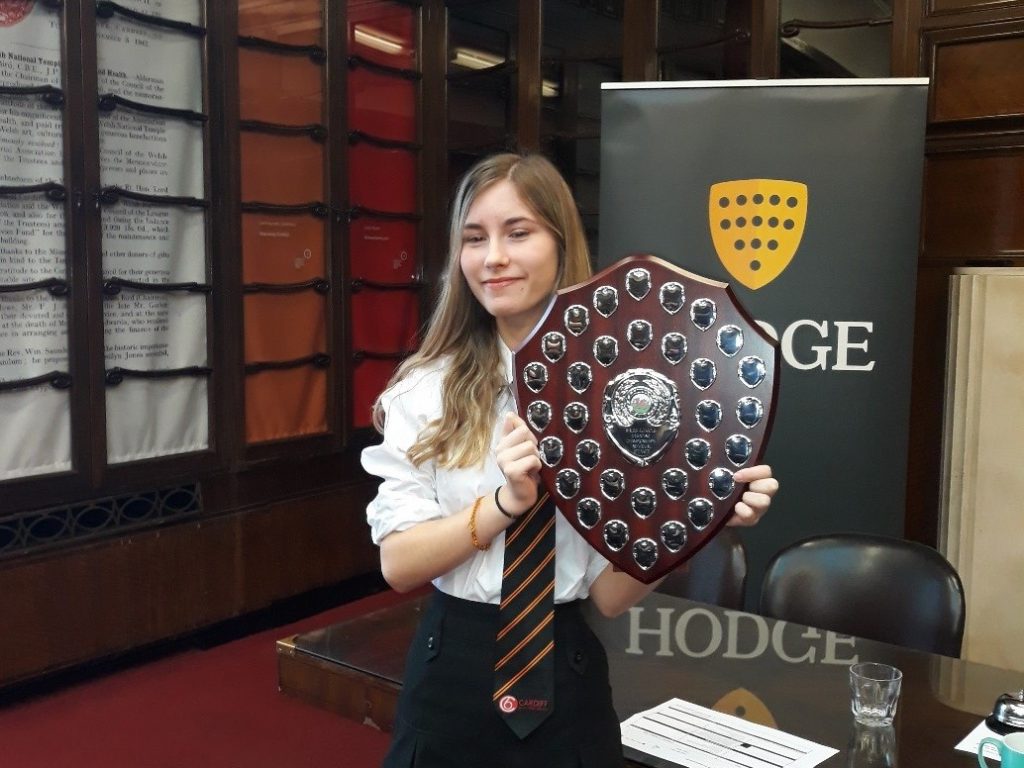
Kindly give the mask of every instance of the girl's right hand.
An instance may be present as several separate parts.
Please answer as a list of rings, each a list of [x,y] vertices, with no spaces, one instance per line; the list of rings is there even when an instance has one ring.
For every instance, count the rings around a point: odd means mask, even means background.
[[[510,514],[516,515],[527,512],[537,501],[541,465],[537,438],[522,419],[514,413],[510,412],[505,415],[503,426],[503,433],[496,447],[496,456],[498,464],[506,479],[506,484],[499,492],[502,505]]]

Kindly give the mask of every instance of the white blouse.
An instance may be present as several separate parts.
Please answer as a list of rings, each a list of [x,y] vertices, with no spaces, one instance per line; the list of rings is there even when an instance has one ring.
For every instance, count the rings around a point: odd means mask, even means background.
[[[373,542],[378,545],[390,533],[408,529],[421,522],[452,515],[472,504],[477,497],[491,495],[505,480],[492,451],[500,438],[503,415],[515,409],[511,380],[512,354],[504,344],[499,342],[508,384],[499,395],[492,438],[492,450],[481,466],[458,469],[438,468],[432,460],[414,467],[405,454],[426,424],[442,415],[442,382],[445,370],[443,363],[417,370],[384,393],[382,400],[386,418],[382,444],[365,448],[360,459],[366,472],[384,478],[376,496],[366,509]],[[559,512],[556,516],[555,534],[556,546],[555,600],[559,603],[587,597],[592,583],[609,563],[587,543]],[[491,549],[476,552],[470,559],[432,581],[437,589],[459,598],[494,604],[499,604],[503,564],[504,536],[503,532],[493,539]]]

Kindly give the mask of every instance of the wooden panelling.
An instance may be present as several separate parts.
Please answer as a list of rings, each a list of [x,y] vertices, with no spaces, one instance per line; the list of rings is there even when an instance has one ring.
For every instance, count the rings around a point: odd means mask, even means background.
[[[516,119],[517,147],[521,152],[540,151],[541,76],[541,29],[542,19],[541,0],[521,0],[518,4],[518,34],[516,64],[516,102],[515,109]]]
[[[751,32],[750,51],[750,68],[749,77],[761,79],[778,77],[780,64],[780,41],[779,33],[781,0],[761,0],[751,4],[750,28]]]
[[[1024,265],[1024,226],[1020,216],[1024,195],[1024,0],[901,0],[893,5],[893,75],[931,77],[926,168],[923,192],[921,240],[915,320],[905,526],[906,536],[933,546],[937,545],[944,374],[947,339],[948,279],[954,268],[971,265]]]
[[[903,0],[893,5],[891,72],[893,77],[916,77],[920,75],[920,41],[919,28],[923,14],[922,5],[928,0]]]
[[[13,564],[0,572],[0,611],[7,619],[7,629],[0,639],[0,684],[10,683],[33,674],[128,649],[143,643],[210,623],[218,616],[230,616],[237,602],[229,558],[225,575],[203,566],[209,552],[230,552],[235,533],[228,519],[209,524],[194,523],[133,536],[25,564]]]
[[[924,39],[933,83],[929,108],[929,121],[934,123],[1024,116],[1024,22],[1018,24],[986,27],[968,32],[963,29],[944,30],[926,33]]]
[[[175,636],[267,606],[274,601],[372,571],[379,567],[364,519],[364,508],[376,484],[365,483],[202,521],[165,528],[37,558],[11,561],[0,568],[0,616],[4,617],[4,632],[0,634],[0,687],[33,676]]]
[[[972,11],[998,9],[1010,13],[1016,8],[1024,11],[1024,0],[928,0],[928,14],[933,15],[968,12]]]
[[[658,27],[658,9],[656,0],[635,0],[624,5],[623,14],[623,46],[622,77],[624,82],[639,81],[653,81],[658,79],[657,43]]]
[[[448,100],[445,76],[447,67],[447,13],[443,0],[424,0],[420,67],[423,75],[421,87],[422,111],[419,137],[423,147],[421,163],[421,199],[423,215],[421,230],[422,241],[421,248],[423,278],[429,289],[422,292],[421,317],[427,317],[433,305],[431,293],[438,284],[446,262],[448,233],[446,221],[449,185],[454,181],[447,178],[449,140],[446,134]]]
[[[1003,258],[1024,255],[1024,165],[1024,150],[1000,152],[964,152],[944,154],[930,154],[926,162],[923,210],[922,243],[924,259],[938,259],[961,265],[978,259]]]
[[[240,530],[239,549],[246,557],[246,566],[241,575],[240,587],[243,595],[270,595],[275,599],[300,593],[313,587],[330,584],[349,576],[379,569],[375,548],[369,543],[370,532],[365,520],[365,509],[379,483],[375,479],[362,490],[352,489],[336,494],[325,494],[309,499],[299,499],[282,506],[261,509],[249,515],[244,529]]]

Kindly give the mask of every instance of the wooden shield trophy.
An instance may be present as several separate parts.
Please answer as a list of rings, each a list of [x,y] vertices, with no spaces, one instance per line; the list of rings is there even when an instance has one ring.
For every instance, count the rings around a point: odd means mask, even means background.
[[[562,513],[588,542],[618,568],[645,583],[653,582],[693,556],[725,524],[745,486],[733,482],[734,471],[759,462],[769,433],[777,394],[778,347],[739,304],[727,284],[703,278],[650,255],[629,256],[581,284],[559,291],[544,319],[514,355],[518,411],[538,436],[542,463],[541,477]]]

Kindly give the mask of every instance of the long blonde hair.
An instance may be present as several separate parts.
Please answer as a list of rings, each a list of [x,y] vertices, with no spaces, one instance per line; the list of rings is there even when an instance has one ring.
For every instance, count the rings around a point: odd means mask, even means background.
[[[505,384],[495,319],[479,303],[470,290],[460,266],[463,230],[469,209],[478,196],[495,183],[510,180],[523,202],[557,240],[559,260],[556,289],[585,281],[592,272],[584,230],[571,192],[556,168],[541,155],[498,154],[474,164],[460,182],[452,205],[447,262],[436,307],[429,321],[419,350],[400,365],[388,385],[389,389],[417,369],[428,365],[445,356],[449,358],[442,388],[442,416],[426,425],[407,454],[415,466],[432,459],[443,468],[462,468],[480,464],[489,452],[498,393]],[[382,432],[385,415],[379,397],[374,406],[374,425]]]

